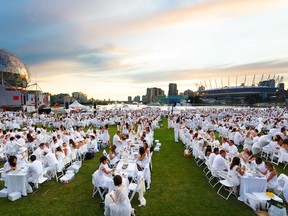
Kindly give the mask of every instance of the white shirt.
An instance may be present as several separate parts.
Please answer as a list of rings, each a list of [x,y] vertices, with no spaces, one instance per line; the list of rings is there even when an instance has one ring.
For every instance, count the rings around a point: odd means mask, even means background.
[[[116,145],[117,148],[119,149],[121,145],[121,139],[120,138],[116,133],[113,137],[113,144]]]
[[[210,162],[208,163],[212,165],[214,160],[217,155],[215,153],[211,153],[209,156],[208,162]]]
[[[51,152],[50,152],[46,154],[44,158],[43,165],[44,167],[48,167],[52,168],[54,165],[54,164],[58,162],[56,158],[55,154],[54,154]]]
[[[229,144],[228,148],[228,152],[229,154],[232,158],[238,155],[239,154],[238,151],[237,147],[235,145],[231,145],[231,147]]]
[[[35,183],[37,180],[39,176],[43,171],[42,164],[39,160],[36,160],[34,161],[29,164],[27,173],[28,181],[31,182]]]
[[[225,169],[229,170],[228,169],[228,164],[227,164],[225,159],[219,154],[215,157],[215,158],[212,165],[213,170],[219,172],[224,170]]]

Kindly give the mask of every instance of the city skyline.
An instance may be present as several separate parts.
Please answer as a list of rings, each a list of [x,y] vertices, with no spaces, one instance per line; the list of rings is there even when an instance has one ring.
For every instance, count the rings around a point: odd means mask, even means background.
[[[0,36],[1,49],[7,49],[21,58],[29,67],[31,74],[31,82],[37,82],[43,91],[55,94],[62,93],[83,92],[90,98],[100,99],[127,100],[127,96],[145,95],[146,88],[158,87],[168,93],[168,83],[177,83],[179,93],[188,89],[197,90],[197,86],[206,82],[208,86],[235,85],[240,85],[247,78],[246,83],[251,84],[255,74],[256,84],[264,74],[264,79],[270,77],[284,76],[284,82],[287,89],[288,53],[288,31],[286,27],[288,23],[288,2],[283,0],[186,0],[172,1],[164,0],[154,1],[150,0],[118,1],[111,2],[102,0],[96,1],[85,0],[80,2],[75,0],[51,1],[37,0],[29,0],[21,2],[5,1],[0,5],[0,24],[2,28]]]

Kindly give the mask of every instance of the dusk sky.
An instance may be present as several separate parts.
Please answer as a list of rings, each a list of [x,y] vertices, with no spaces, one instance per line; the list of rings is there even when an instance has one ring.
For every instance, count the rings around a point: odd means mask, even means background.
[[[26,63],[30,70],[32,84],[37,81],[43,91],[53,93],[71,93],[77,91],[81,91],[96,99],[109,99],[127,100],[127,96],[145,95],[147,87],[161,87],[167,95],[169,82],[177,83],[179,92],[189,89],[196,90],[200,83],[220,87],[222,78],[223,86],[228,85],[228,78],[231,85],[238,85],[243,82],[246,74],[246,85],[251,85],[254,75],[257,83],[262,78],[284,76],[285,89],[288,85],[288,0],[282,0],[101,0],[31,0],[19,1],[3,0],[0,5],[0,49],[5,49],[17,55]]]

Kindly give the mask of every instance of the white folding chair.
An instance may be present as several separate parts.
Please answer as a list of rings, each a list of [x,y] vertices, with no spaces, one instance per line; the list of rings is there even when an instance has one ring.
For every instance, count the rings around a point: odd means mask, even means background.
[[[271,158],[271,162],[277,165],[279,165],[280,160],[279,162],[279,160],[281,155],[280,151],[276,150],[274,151],[273,151],[271,155],[272,155]]]
[[[269,147],[265,146],[262,148],[261,155],[261,157],[267,159],[268,161],[268,159],[271,155],[271,151]]]
[[[104,201],[104,196],[106,192],[107,194],[108,189],[107,188],[103,188],[99,186],[97,182],[98,174],[99,170],[96,170],[92,175],[92,181],[93,187],[92,198],[94,197],[97,192],[98,192],[102,201]]]
[[[220,183],[221,185],[217,192],[217,194],[226,200],[228,200],[231,194],[234,194],[237,199],[237,193],[236,188],[230,181],[227,175],[226,175],[221,172],[217,174],[219,175],[219,176],[223,178],[223,180],[220,180]],[[220,192],[222,188],[226,190],[228,193],[228,195],[226,197],[222,194]]]
[[[2,176],[3,168],[4,167],[0,168],[0,181],[3,185],[4,186],[5,181],[3,177]]]
[[[147,163],[143,171],[138,171],[137,176],[138,174],[138,178],[139,177],[143,176],[145,181],[147,185],[147,188],[145,189],[150,189],[151,181],[151,172],[149,167],[149,163]]]
[[[280,174],[277,178],[278,183],[278,187],[275,189],[274,190],[275,192],[278,196],[282,194],[284,189],[286,185],[287,183],[288,185],[288,176],[282,173],[283,174]]]
[[[61,178],[64,174],[64,167],[60,168],[59,165],[59,164],[58,162],[54,164],[53,173],[53,177],[55,177],[57,182],[58,182],[59,178]]]
[[[210,164],[209,168],[211,169],[211,175],[209,179],[208,178],[208,182],[213,188],[217,185],[218,185],[223,178],[219,175],[220,172],[214,170],[212,166]],[[217,179],[213,182],[215,183],[212,183],[214,179]]]
[[[41,184],[48,180],[48,178],[44,176],[46,174],[46,170],[44,171],[39,175],[37,180],[34,186],[37,190],[38,189],[40,184]]]
[[[198,158],[196,164],[200,167],[204,164],[207,159],[207,158],[201,150],[199,150],[198,153],[199,153]]]
[[[144,178],[142,175],[139,179],[138,177],[137,183],[130,183],[128,187],[129,192],[133,192],[132,193],[130,197],[130,202],[131,202],[136,192],[138,192],[138,194],[141,188],[140,184],[141,184],[142,181],[144,184]]]
[[[149,162],[150,170],[152,173],[152,167],[153,169],[152,163],[152,159],[153,153],[154,152],[150,153]]]

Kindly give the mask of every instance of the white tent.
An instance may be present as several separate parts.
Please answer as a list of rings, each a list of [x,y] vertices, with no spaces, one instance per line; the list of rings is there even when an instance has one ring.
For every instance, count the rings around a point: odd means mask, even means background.
[[[76,100],[71,104],[69,105],[69,109],[85,109],[86,110],[90,108],[87,106],[85,106],[81,104]]]

